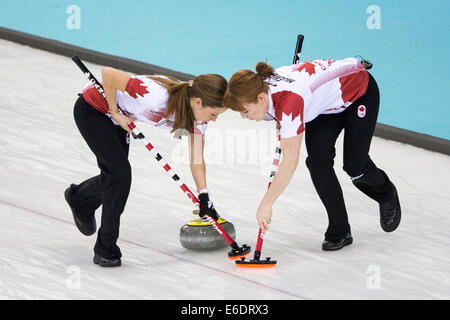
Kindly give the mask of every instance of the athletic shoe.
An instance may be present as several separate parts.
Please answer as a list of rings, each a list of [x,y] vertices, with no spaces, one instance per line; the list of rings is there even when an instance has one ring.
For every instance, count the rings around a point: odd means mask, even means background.
[[[344,247],[345,246],[352,244],[353,240],[350,231],[344,238],[339,240],[333,241],[327,241],[325,240],[322,244],[322,250],[325,251],[333,251],[338,250]]]
[[[117,267],[121,266],[121,258],[109,259],[102,257],[96,253],[94,256],[93,261],[94,264],[97,264],[101,266],[102,267]]]
[[[65,190],[64,195],[65,199],[71,209],[73,217],[75,224],[80,232],[84,235],[89,236],[95,233],[96,231],[96,222],[94,213],[93,212],[92,217],[90,220],[86,221],[80,219],[79,217],[79,213],[76,209],[71,200],[71,197],[72,189],[77,186],[74,184],[72,184]]]
[[[380,208],[380,222],[382,229],[386,232],[391,232],[397,229],[400,223],[401,219],[401,209],[398,196],[397,191],[393,184],[393,195],[392,199],[386,202],[379,204]]]

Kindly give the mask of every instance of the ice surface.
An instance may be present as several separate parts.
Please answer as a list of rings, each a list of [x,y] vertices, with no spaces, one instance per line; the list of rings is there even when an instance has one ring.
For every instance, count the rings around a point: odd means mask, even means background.
[[[355,189],[342,169],[342,139],[338,141],[335,167],[344,192],[355,244],[336,252],[321,252],[321,244],[327,224],[326,213],[312,185],[304,162],[306,151],[301,152],[302,162],[288,188],[275,204],[271,228],[266,235],[262,255],[278,260],[277,266],[270,270],[241,270],[226,258],[228,249],[205,253],[189,251],[181,247],[178,236],[180,227],[193,217],[191,204],[139,141],[132,141],[130,155],[133,171],[132,191],[122,218],[119,244],[123,253],[123,267],[112,269],[101,268],[92,263],[95,236],[87,237],[80,234],[73,223],[70,210],[64,201],[63,192],[70,183],[78,183],[98,173],[95,159],[76,128],[72,115],[73,105],[86,80],[78,68],[69,58],[0,40],[0,164],[0,299],[450,299],[450,176],[450,157],[396,142],[374,138],[371,153],[374,162],[387,172],[399,191],[403,212],[403,220],[398,230],[390,234],[384,233],[379,225],[377,204]],[[274,142],[272,124],[241,120],[239,115],[229,111],[208,127],[206,147],[208,183],[215,205],[221,214],[235,225],[238,242],[250,244],[254,248],[258,230],[255,218],[256,208],[266,189]],[[146,135],[191,188],[195,189],[187,161],[185,141],[174,141],[167,131],[140,124]],[[88,68],[100,78],[100,66],[87,63]],[[232,139],[238,134],[244,134],[248,139]],[[238,152],[245,148],[254,150],[249,153]],[[99,222],[101,210],[96,216]]]

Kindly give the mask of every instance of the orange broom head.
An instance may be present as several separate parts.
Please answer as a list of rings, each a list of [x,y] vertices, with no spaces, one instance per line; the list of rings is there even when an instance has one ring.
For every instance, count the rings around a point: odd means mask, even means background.
[[[231,259],[235,259],[244,257],[250,253],[251,251],[251,247],[245,244],[243,245],[237,249],[233,249],[228,253],[228,257]]]
[[[267,260],[245,260],[245,258],[241,258],[240,260],[236,261],[235,262],[236,266],[240,267],[255,268],[264,268],[273,267],[276,265],[277,261],[270,260],[270,257],[269,257],[265,259]]]
[[[229,257],[231,256],[227,257],[232,260],[242,259],[240,258],[245,257],[246,257],[250,255],[251,253],[251,251],[248,252],[238,256],[233,256]]]
[[[269,268],[274,267],[276,266],[276,262],[272,264],[254,264],[250,263],[246,264],[236,264],[237,267],[254,268]]]

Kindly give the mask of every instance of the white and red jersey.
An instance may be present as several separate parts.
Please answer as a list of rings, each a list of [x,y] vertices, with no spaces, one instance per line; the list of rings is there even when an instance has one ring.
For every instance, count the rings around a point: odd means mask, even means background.
[[[167,118],[166,113],[166,107],[169,96],[167,90],[156,81],[145,76],[131,76],[126,86],[125,91],[121,91],[117,90],[116,97],[116,101],[118,105],[124,112],[128,112],[130,117],[137,119],[139,121],[145,122],[156,127],[160,127],[172,130],[174,117]],[[82,94],[85,100],[92,106],[99,111],[106,114],[111,118],[108,112],[108,103],[93,85],[90,83],[83,89]],[[202,123],[195,122],[193,132],[199,134],[204,134],[207,127],[207,122]]]
[[[266,81],[269,85],[269,106],[268,115],[263,119],[268,120],[276,119],[280,123],[280,138],[289,138],[299,134],[304,131],[304,123],[311,121],[319,115],[342,112],[358,98],[365,94],[368,85],[369,75],[360,62],[355,58],[348,58],[340,60],[331,60],[327,59],[308,61],[298,64],[282,67],[275,69],[275,75]]]

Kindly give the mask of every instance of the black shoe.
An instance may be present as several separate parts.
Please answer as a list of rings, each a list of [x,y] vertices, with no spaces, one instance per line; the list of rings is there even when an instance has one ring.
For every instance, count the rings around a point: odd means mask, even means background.
[[[393,198],[386,202],[380,204],[380,222],[382,229],[386,232],[391,232],[397,229],[400,223],[401,219],[401,209],[398,196],[397,191],[393,184]]]
[[[65,199],[71,209],[74,221],[79,231],[84,235],[89,236],[95,233],[96,231],[96,222],[94,214],[92,215],[92,219],[91,219],[87,221],[83,221],[79,218],[74,206],[71,204],[71,200],[70,195],[72,191],[73,187],[77,186],[73,184],[72,184],[65,190],[64,195]]]
[[[121,266],[121,260],[120,258],[110,259],[105,258],[100,256],[96,253],[93,259],[93,263],[96,264],[100,265],[102,267],[117,267]]]
[[[352,244],[353,240],[353,239],[350,232],[345,236],[345,238],[339,240],[333,241],[327,241],[325,240],[322,244],[322,250],[325,251],[331,251],[338,250],[344,247],[345,246]]]

